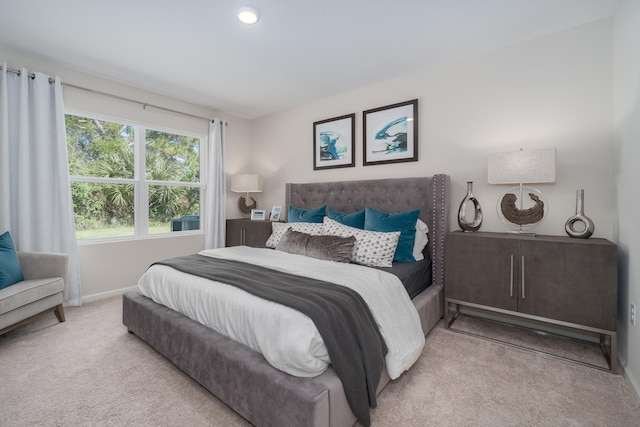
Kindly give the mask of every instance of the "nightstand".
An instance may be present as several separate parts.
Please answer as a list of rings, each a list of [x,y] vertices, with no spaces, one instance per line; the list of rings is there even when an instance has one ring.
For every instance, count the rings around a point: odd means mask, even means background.
[[[271,234],[272,229],[271,225],[271,221],[243,219],[228,219],[226,222],[226,246],[235,246],[242,245],[256,247],[264,247],[267,240]]]
[[[539,324],[544,324],[583,331],[599,336],[601,344],[609,360],[610,370],[617,373],[617,247],[611,242],[602,238],[577,239],[561,236],[525,236],[514,234],[479,232],[472,233],[452,232],[447,235],[445,266],[445,328],[451,326],[456,318],[449,319],[452,311],[457,315],[462,306],[505,315]]]

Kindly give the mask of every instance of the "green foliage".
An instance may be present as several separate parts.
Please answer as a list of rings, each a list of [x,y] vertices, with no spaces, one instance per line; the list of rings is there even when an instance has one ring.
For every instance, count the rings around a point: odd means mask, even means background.
[[[199,139],[182,135],[171,134],[153,130],[146,130],[145,141],[146,139],[147,167],[147,179],[155,179],[160,180],[163,178],[150,178],[149,171],[155,169],[150,165],[150,161],[158,161],[158,158],[162,158],[173,164],[176,169],[174,177],[180,177],[179,181],[194,182],[200,182],[200,154]]]
[[[67,136],[70,170],[71,176],[133,179],[135,175],[135,129],[131,126],[70,115],[66,115]],[[76,228],[82,230],[127,227],[134,226],[135,188],[134,184],[79,182],[72,182],[72,191]],[[199,182],[200,172],[200,139],[152,130],[146,130],[145,173],[147,181],[182,182]],[[198,215],[200,208],[200,188],[175,185],[154,185],[149,183],[149,223],[165,223],[173,218],[185,215]]]
[[[96,223],[96,219],[102,219],[102,205],[101,201],[94,198],[94,192],[92,188],[92,184],[80,182],[71,182],[71,188],[76,226],[77,230],[97,228],[96,227],[100,224]]]
[[[134,131],[133,127],[120,124],[70,115],[65,115],[67,138],[67,143],[70,167],[70,176],[109,176],[100,174],[99,167],[104,158],[119,152],[129,151],[133,157],[134,143]],[[117,176],[123,178],[133,178],[133,170],[131,169],[123,176]]]

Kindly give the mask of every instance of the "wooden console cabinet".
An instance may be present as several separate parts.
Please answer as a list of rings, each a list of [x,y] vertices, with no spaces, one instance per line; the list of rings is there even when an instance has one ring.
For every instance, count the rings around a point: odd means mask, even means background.
[[[228,219],[226,222],[226,246],[235,246],[242,245],[256,247],[264,247],[267,240],[271,234],[272,228],[271,221],[243,219]]]
[[[616,330],[617,322],[617,246],[603,238],[577,239],[561,236],[525,236],[514,234],[480,232],[472,233],[454,232],[447,235],[445,286],[445,324],[448,328],[455,319],[449,319],[451,306],[455,307],[456,316],[459,311],[458,306],[467,306],[555,325],[591,332],[599,335],[603,347],[609,347],[606,353],[612,371],[617,372]]]

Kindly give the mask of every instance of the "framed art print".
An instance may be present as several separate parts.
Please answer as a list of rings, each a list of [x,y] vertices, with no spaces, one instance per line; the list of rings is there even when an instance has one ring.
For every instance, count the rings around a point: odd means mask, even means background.
[[[368,165],[414,161],[418,161],[418,124],[417,120],[418,110],[418,99],[369,110],[363,112],[363,133],[364,143],[363,151],[364,155],[363,164]]]
[[[355,144],[355,113],[330,119],[314,122],[313,126],[314,130],[313,144],[314,156],[314,170],[348,167],[353,167],[355,164],[354,154]]]

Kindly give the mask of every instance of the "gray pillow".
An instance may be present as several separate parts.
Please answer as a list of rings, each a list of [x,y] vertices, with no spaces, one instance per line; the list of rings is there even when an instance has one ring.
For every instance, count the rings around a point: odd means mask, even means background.
[[[294,254],[298,254],[305,255],[305,249],[311,235],[301,232],[295,231],[289,228],[284,233],[276,245],[274,249],[281,251]]]
[[[294,254],[298,254],[325,260],[348,263],[351,262],[352,254],[352,250],[356,240],[354,236],[346,237],[323,235],[316,236],[288,229],[277,244],[275,249],[285,252]]]

